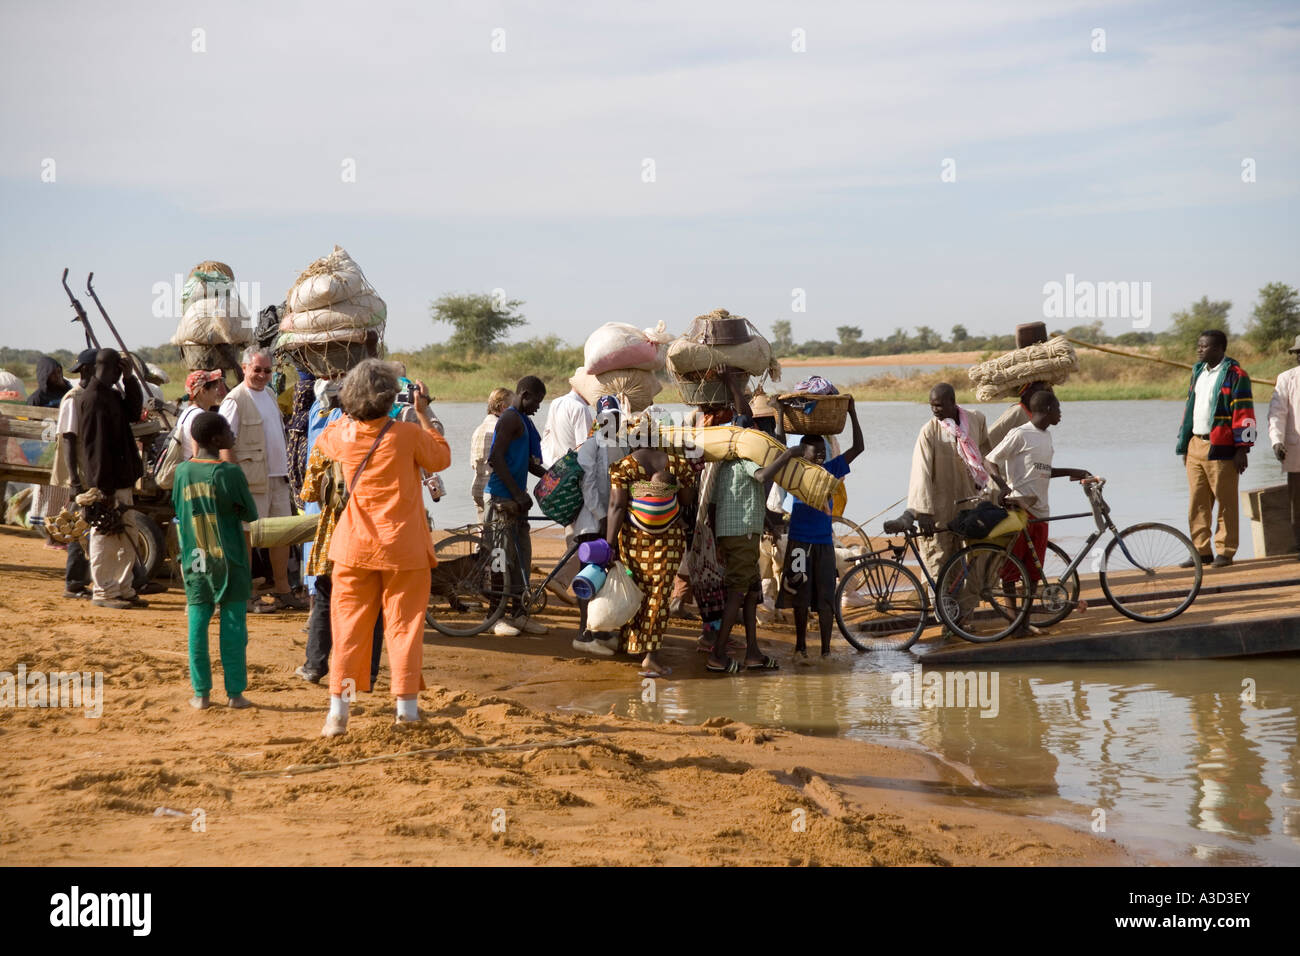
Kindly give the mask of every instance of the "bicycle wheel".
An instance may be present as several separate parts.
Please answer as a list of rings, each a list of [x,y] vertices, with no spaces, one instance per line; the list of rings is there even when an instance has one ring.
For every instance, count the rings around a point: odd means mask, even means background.
[[[865,530],[855,522],[841,516],[832,517],[832,534],[836,548],[870,548],[870,540]]]
[[[1078,605],[1080,586],[1077,570],[1071,572],[1068,578],[1063,575],[1070,562],[1070,556],[1056,544],[1049,541],[1043,560],[1043,580],[1036,581],[1029,619],[1030,623],[1036,627],[1045,628],[1058,623],[1070,614]]]
[[[968,641],[980,643],[997,641],[1019,629],[1029,616],[1032,605],[1032,592],[1026,568],[1021,561],[1001,547],[991,544],[975,544],[959,551],[942,567],[936,587],[936,609],[940,618],[952,631]]]
[[[1123,530],[1109,543],[1104,553],[1099,578],[1102,589],[1109,602],[1122,614],[1136,621],[1150,623],[1170,620],[1185,611],[1198,595],[1202,579],[1202,567],[1196,551],[1190,540],[1177,529],[1159,523],[1142,523]],[[1191,568],[1178,567],[1182,562],[1191,560]]]
[[[924,629],[927,619],[927,602],[924,589],[916,575],[902,564],[891,560],[874,558],[855,564],[841,579],[835,595],[836,617],[840,631],[848,642],[859,651],[886,650],[905,650],[913,645]]]
[[[432,571],[430,603],[425,622],[442,634],[455,637],[466,637],[481,633],[496,623],[505,611],[508,595],[505,589],[492,583],[492,550],[485,547],[483,538],[472,535],[458,535],[440,541],[437,548],[438,564]]]

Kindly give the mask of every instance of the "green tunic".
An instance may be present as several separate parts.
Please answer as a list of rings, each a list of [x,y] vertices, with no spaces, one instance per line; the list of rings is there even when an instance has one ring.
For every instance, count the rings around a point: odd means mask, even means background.
[[[176,469],[173,488],[173,502],[178,521],[179,553],[188,604],[222,604],[247,601],[251,596],[251,571],[242,522],[257,520],[257,509],[244,474],[237,464],[195,459],[180,464]]]

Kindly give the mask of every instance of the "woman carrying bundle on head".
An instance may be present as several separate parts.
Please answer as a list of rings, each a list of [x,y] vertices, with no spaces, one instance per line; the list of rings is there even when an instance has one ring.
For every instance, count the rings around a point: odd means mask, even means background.
[[[611,489],[606,539],[612,552],[617,553],[643,594],[643,601],[635,616],[621,629],[621,644],[629,654],[643,654],[641,677],[666,677],[672,670],[659,660],[658,653],[670,615],[669,607],[673,580],[687,547],[682,511],[695,504],[695,471],[686,455],[681,450],[656,447],[640,447],[614,464],[610,470]]]

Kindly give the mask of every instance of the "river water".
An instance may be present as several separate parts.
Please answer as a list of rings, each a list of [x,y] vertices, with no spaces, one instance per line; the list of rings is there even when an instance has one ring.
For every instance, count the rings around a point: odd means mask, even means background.
[[[1300,864],[1300,658],[1185,662],[1016,665],[984,673],[986,706],[911,707],[900,695],[915,679],[909,654],[857,654],[837,639],[836,655],[829,666],[712,680],[699,669],[659,683],[657,703],[647,704],[628,691],[573,702],[595,712],[615,711],[645,719],[698,722],[716,715],[813,734],[830,734],[924,748],[961,768],[1004,808],[1089,828],[1104,825],[1107,838],[1189,862],[1229,864]],[[1109,479],[1105,492],[1118,526],[1156,519],[1186,529],[1186,478],[1173,449],[1183,403],[1153,401],[1069,402],[1053,435],[1057,466],[1082,467]],[[929,415],[928,406],[861,401],[858,406],[868,448],[848,479],[848,515],[878,533],[881,520],[902,510],[914,436]],[[482,405],[439,404],[456,462],[446,477],[450,495],[429,509],[441,528],[473,521],[466,456],[470,434],[484,414]],[[1240,485],[1243,491],[1284,481],[1276,463],[1258,448]],[[1088,510],[1078,486],[1061,479],[1052,485],[1052,508],[1058,513]],[[1090,530],[1090,519],[1054,524],[1052,538],[1071,551]],[[1241,557],[1251,553],[1249,524],[1243,516]],[[1006,406],[978,406],[992,421]],[[543,427],[545,406],[535,420]]]

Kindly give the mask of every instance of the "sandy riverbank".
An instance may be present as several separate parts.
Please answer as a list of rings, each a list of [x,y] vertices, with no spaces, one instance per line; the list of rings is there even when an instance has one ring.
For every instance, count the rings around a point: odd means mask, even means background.
[[[29,534],[6,526],[0,532],[0,671],[103,671],[103,717],[91,720],[71,709],[0,709],[0,863],[97,865],[510,864],[1130,864],[1135,856],[1086,832],[1005,813],[954,770],[924,755],[871,744],[763,730],[717,717],[700,726],[661,725],[557,709],[615,687],[640,695],[635,669],[628,661],[580,657],[568,647],[577,615],[565,608],[542,615],[553,631],[544,637],[450,639],[428,632],[425,656],[427,726],[401,732],[393,728],[386,679],[355,708],[349,736],[328,742],[318,737],[328,693],[293,676],[303,657],[305,614],[250,617],[249,667],[254,711],[229,711],[219,689],[207,713],[189,708],[182,591],[151,596],[148,610],[113,612],[61,597],[63,557]],[[422,749],[560,743],[578,739],[579,745],[378,761],[292,776],[260,773]],[[666,653],[678,680],[763,680],[762,674],[720,679],[705,673],[693,648],[692,628],[673,626]],[[766,629],[764,643],[784,660],[792,635]],[[207,832],[191,830],[191,810],[202,808]],[[552,539],[537,541],[538,560],[555,549]],[[153,816],[160,805],[183,812],[184,818]]]

